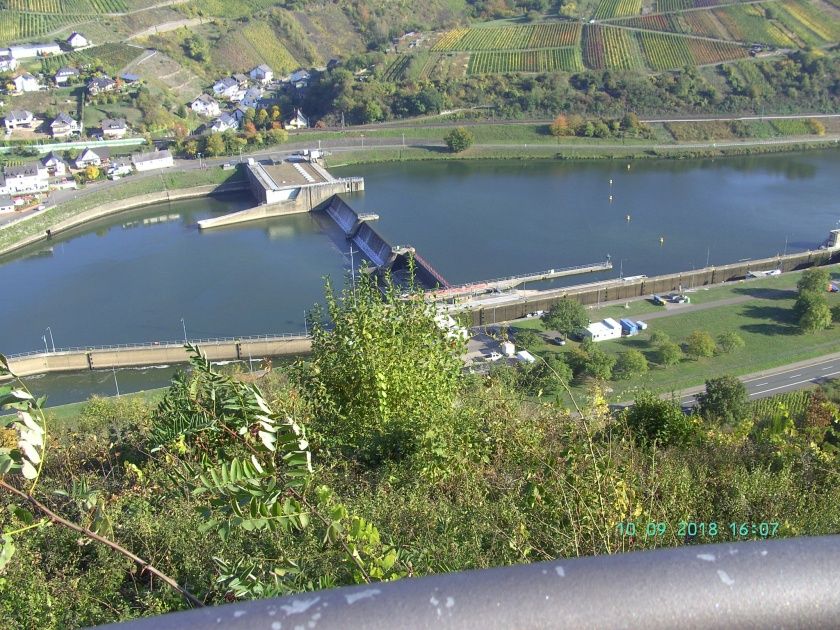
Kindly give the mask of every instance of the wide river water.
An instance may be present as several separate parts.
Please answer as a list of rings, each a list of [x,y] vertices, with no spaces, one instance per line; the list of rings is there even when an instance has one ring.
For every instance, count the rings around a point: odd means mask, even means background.
[[[393,244],[411,244],[453,284],[600,261],[610,254],[616,267],[612,273],[563,279],[566,284],[624,275],[665,273],[742,260],[819,246],[840,218],[840,150],[815,153],[705,160],[631,162],[623,161],[472,161],[382,164],[334,168],[335,175],[364,175],[367,191],[346,198],[354,208],[379,214],[378,231]],[[174,340],[184,337],[201,338],[303,331],[304,312],[322,295],[322,276],[329,275],[339,282],[350,265],[345,246],[326,235],[312,216],[300,215],[211,232],[198,232],[197,220],[249,205],[242,197],[194,200],[157,205],[114,217],[50,243],[51,247],[0,263],[0,351],[8,354],[43,349],[48,326],[57,347]],[[52,405],[83,398],[92,393],[114,394],[117,382],[123,392],[165,385],[172,370],[144,369],[79,375],[52,375],[33,379],[31,386],[49,394]]]

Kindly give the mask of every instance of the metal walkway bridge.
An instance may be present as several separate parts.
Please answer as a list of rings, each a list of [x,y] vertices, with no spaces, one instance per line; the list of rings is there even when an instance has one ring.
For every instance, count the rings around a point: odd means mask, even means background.
[[[458,285],[452,286],[430,291],[426,294],[433,302],[458,297],[466,297],[486,293],[511,289],[529,282],[548,280],[566,276],[612,270],[613,266],[610,259],[602,262],[549,270],[533,273]]]

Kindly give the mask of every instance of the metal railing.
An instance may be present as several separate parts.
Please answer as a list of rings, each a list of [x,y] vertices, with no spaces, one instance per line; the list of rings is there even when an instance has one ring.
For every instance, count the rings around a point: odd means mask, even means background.
[[[465,572],[299,594],[295,596],[211,607],[105,626],[114,630],[196,630],[208,628],[235,630],[314,628],[318,630],[419,629],[442,627],[458,630],[476,629],[597,628],[691,629],[792,628],[826,629],[840,626],[840,535],[695,546],[574,559]]]
[[[146,349],[176,347],[184,347],[184,340],[168,341],[117,344],[88,346],[62,347],[48,352],[37,350],[5,355],[7,359],[13,359],[31,356],[48,355],[71,352],[105,351],[127,349]],[[193,345],[227,343],[249,341],[275,341],[297,339],[307,339],[310,335],[303,333],[282,333],[271,335],[252,335],[229,337],[219,337],[188,339],[189,343]]]

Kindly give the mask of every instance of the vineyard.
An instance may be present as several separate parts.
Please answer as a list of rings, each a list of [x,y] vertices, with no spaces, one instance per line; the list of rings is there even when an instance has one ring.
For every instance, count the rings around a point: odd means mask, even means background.
[[[811,392],[808,390],[797,390],[762,399],[751,402],[751,410],[754,418],[757,420],[769,419],[785,410],[794,421],[799,420],[803,418],[811,398]]]
[[[688,39],[677,35],[640,31],[638,35],[647,65],[653,70],[661,71],[695,65],[694,58],[688,44]],[[715,42],[703,42],[712,44]]]
[[[84,67],[88,65],[95,67],[100,66],[109,74],[116,74],[142,53],[141,49],[121,43],[107,43],[80,51],[76,51],[54,58],[49,58],[42,60],[42,70],[48,74],[52,74],[61,67],[68,65],[76,67]]]
[[[387,65],[383,74],[383,78],[385,81],[394,82],[400,80],[407,69],[411,60],[411,55],[399,55]]]
[[[5,11],[0,11],[0,42],[11,42],[40,36],[79,21],[77,16],[53,15]]]
[[[120,13],[128,11],[126,0],[3,0],[1,4],[5,9],[23,12],[46,13],[65,15],[79,15],[113,13]]]
[[[794,119],[778,119],[771,121],[771,125],[782,135],[809,135],[814,133],[812,120]]]
[[[587,25],[584,30],[584,61],[588,67],[599,69],[642,69],[641,53],[632,31],[595,25]]]
[[[562,47],[575,45],[579,41],[581,29],[580,25],[575,23],[548,23],[533,25],[504,27],[500,28],[484,27],[455,29],[444,34],[431,49],[437,51],[460,51],[507,50]]]
[[[747,50],[738,44],[720,41],[714,41],[689,38],[685,38],[685,41],[696,65],[714,64],[743,58],[748,56]]]
[[[768,20],[765,16],[765,11],[762,6],[754,5],[737,5],[713,10],[715,15],[735,40],[747,42],[760,42],[782,47],[794,47],[795,43],[775,24]]]
[[[642,0],[601,0],[595,12],[595,19],[606,19],[618,17],[638,15],[641,11],[642,5]]]
[[[509,72],[551,72],[560,70],[574,72],[584,70],[579,47],[567,47],[542,50],[491,52],[477,52],[471,56],[468,70],[468,74],[475,74]]]
[[[257,56],[264,62],[271,65],[275,72],[286,73],[295,70],[298,66],[297,62],[288,50],[278,38],[267,22],[250,21],[242,30],[245,39],[253,48]]]
[[[774,17],[807,45],[820,46],[840,40],[840,22],[821,12],[814,6],[801,0],[785,0],[784,2],[772,4]]]

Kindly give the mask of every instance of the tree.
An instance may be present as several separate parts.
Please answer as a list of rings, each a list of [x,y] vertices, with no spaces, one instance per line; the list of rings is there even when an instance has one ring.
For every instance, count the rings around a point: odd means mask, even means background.
[[[670,336],[665,332],[661,330],[655,330],[650,337],[650,343],[655,346],[658,346],[666,342],[670,342]]]
[[[189,140],[184,144],[183,149],[184,155],[190,158],[196,158],[198,151],[198,144],[196,140]]]
[[[581,377],[590,377],[606,381],[612,379],[612,372],[616,362],[616,358],[612,355],[608,354],[594,343],[590,341],[581,345],[571,353],[570,360],[572,368],[576,376]]]
[[[643,353],[636,349],[630,349],[619,354],[613,372],[614,378],[625,380],[648,373],[649,367],[648,362]]]
[[[694,330],[685,341],[686,352],[691,358],[698,359],[704,357],[710,357],[714,355],[716,347],[716,343],[712,337],[707,331],[699,330]]]
[[[100,169],[96,165],[90,164],[85,169],[85,175],[86,179],[90,181],[98,179],[100,175]]]
[[[467,149],[473,144],[474,140],[473,135],[466,129],[462,127],[459,127],[454,129],[445,136],[444,140],[448,147],[450,152],[457,153],[461,152]]]
[[[388,282],[383,296],[374,279],[362,278],[352,290],[346,287],[339,298],[335,298],[330,282],[326,284],[325,299],[331,326],[322,325],[320,310],[316,305],[311,319],[312,349],[311,361],[297,365],[296,378],[313,409],[312,429],[325,446],[338,448],[372,466],[409,456],[417,451],[429,432],[449,435],[453,430],[453,407],[462,365],[460,357],[465,343],[447,335],[435,322],[435,311],[421,299],[407,300],[400,298],[400,291]]]
[[[276,121],[280,120],[282,115],[280,107],[278,105],[274,105],[271,109],[270,116],[271,121]]]
[[[747,416],[749,402],[745,385],[736,377],[729,374],[719,377],[706,380],[706,391],[697,395],[698,406],[700,414],[708,421],[723,425],[733,425]]]
[[[542,392],[561,387],[561,383],[569,383],[573,377],[572,369],[559,355],[550,355],[544,359],[539,359],[533,364],[521,364],[517,383],[528,394],[536,396]]]
[[[564,297],[552,306],[547,313],[542,316],[542,320],[546,326],[567,336],[576,330],[585,327],[589,324],[589,317],[586,309],[581,303],[576,300]]]
[[[284,143],[288,141],[288,133],[285,129],[279,128],[273,128],[268,132],[269,138],[270,136],[272,144],[279,144]]]
[[[831,426],[834,416],[837,411],[836,407],[830,401],[822,389],[818,388],[811,391],[809,401],[800,424],[804,427],[824,430]]]
[[[206,140],[205,151],[208,156],[218,156],[223,154],[225,150],[225,144],[221,134],[215,133],[211,133]]]
[[[680,347],[675,343],[671,341],[666,341],[661,344],[657,350],[656,357],[659,364],[666,367],[678,364],[683,359],[683,353]]]
[[[827,303],[823,293],[810,290],[806,290],[799,294],[793,308],[793,312],[797,319],[799,319],[803,316],[805,312],[819,304]]]
[[[821,267],[811,267],[803,272],[797,283],[797,289],[800,295],[806,292],[812,292],[821,293],[825,292],[831,278],[828,270]]]
[[[207,41],[195,34],[193,34],[185,39],[183,44],[186,54],[191,58],[197,61],[205,61],[209,54],[209,47]]]
[[[632,405],[625,410],[623,416],[628,426],[639,443],[648,444],[655,442],[661,446],[681,445],[687,442],[694,431],[694,427],[691,421],[682,410],[677,400],[666,400],[647,390],[643,390],[637,394]]]
[[[257,111],[256,120],[256,124],[261,128],[265,127],[269,120],[269,115],[267,111],[263,108],[262,108]]]
[[[514,341],[518,345],[526,349],[533,348],[540,344],[541,340],[539,336],[535,331],[528,329],[521,329],[516,332]]]
[[[549,126],[550,133],[554,136],[566,136],[570,134],[570,130],[567,118],[564,114],[559,114]]]
[[[798,324],[802,332],[807,333],[817,332],[831,327],[832,323],[832,314],[825,298],[820,295],[817,300],[811,301],[799,317]]]
[[[730,353],[745,346],[745,342],[738,334],[733,331],[728,331],[719,335],[717,339],[717,345],[719,353]]]

